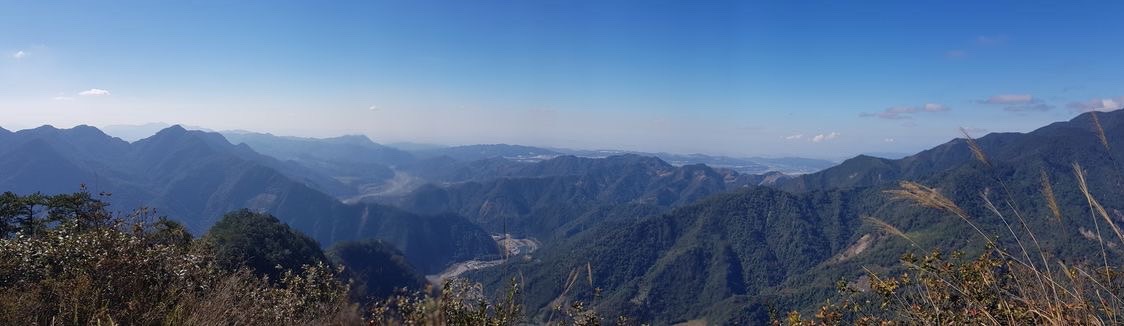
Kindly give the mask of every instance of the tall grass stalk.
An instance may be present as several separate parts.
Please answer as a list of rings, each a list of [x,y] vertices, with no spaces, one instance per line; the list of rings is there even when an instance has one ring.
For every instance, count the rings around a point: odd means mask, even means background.
[[[988,249],[976,260],[952,262],[942,257],[937,249],[920,260],[908,253],[902,262],[911,273],[902,274],[900,278],[881,277],[868,270],[872,293],[882,297],[880,309],[865,307],[872,301],[846,299],[837,304],[822,307],[816,317],[820,323],[844,322],[862,324],[898,323],[919,324],[1037,324],[1060,325],[1085,324],[1097,325],[1120,324],[1124,306],[1121,294],[1124,288],[1116,274],[1120,271],[1110,263],[1108,248],[1116,245],[1104,238],[1104,228],[1112,231],[1119,243],[1124,243],[1124,233],[1090,188],[1088,173],[1075,161],[1072,166],[1075,179],[1093,223],[1101,260],[1090,270],[1052,257],[1043,247],[1007,182],[977,141],[965,132],[965,142],[973,157],[1002,192],[998,199],[985,188],[978,197],[986,211],[1001,221],[1014,240],[1006,245],[1018,247],[1009,251],[994,237],[985,232],[978,223],[980,219],[971,215],[937,189],[912,181],[902,181],[898,188],[885,191],[890,197],[941,211],[958,218],[985,240]],[[1065,219],[1049,175],[1044,167],[1039,170],[1039,190],[1049,218],[1060,226]],[[905,239],[915,247],[921,247],[907,233],[880,219],[864,216],[863,221],[889,234]],[[1091,116],[1096,139],[1119,169],[1104,129],[1094,112]],[[789,323],[806,324],[798,314],[789,314]],[[859,312],[847,320],[845,311]],[[1031,255],[1029,245],[1037,249],[1038,255]],[[1028,275],[1038,282],[1025,282]]]

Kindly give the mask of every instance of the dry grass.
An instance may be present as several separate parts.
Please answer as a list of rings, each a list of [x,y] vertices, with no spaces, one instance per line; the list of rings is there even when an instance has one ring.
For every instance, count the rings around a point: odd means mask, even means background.
[[[1080,193],[1085,199],[1101,250],[1102,266],[1091,269],[1082,264],[1073,264],[1047,254],[1038,242],[1035,230],[1030,228],[1022,211],[1014,204],[1014,195],[995,171],[993,163],[974,139],[964,132],[969,149],[975,159],[983,164],[1005,196],[997,200],[985,189],[980,195],[983,206],[1003,223],[1014,240],[1013,248],[1003,248],[975,224],[976,219],[938,190],[915,182],[904,181],[895,189],[886,191],[893,199],[904,200],[956,216],[975,230],[988,243],[988,249],[976,259],[946,258],[936,248],[920,259],[908,253],[902,260],[908,272],[895,277],[882,277],[869,271],[871,294],[843,287],[844,299],[824,305],[812,319],[806,321],[799,313],[789,313],[786,323],[797,325],[826,324],[911,324],[934,325],[961,324],[1019,325],[1028,324],[1063,325],[1104,325],[1124,323],[1124,279],[1120,278],[1121,269],[1110,264],[1102,229],[1110,229],[1120,243],[1124,243],[1124,234],[1090,189],[1087,172],[1077,163],[1073,163],[1073,171]],[[1063,221],[1063,214],[1047,171],[1040,171],[1040,190],[1050,218],[1057,222]],[[918,247],[903,231],[879,219],[865,216],[863,220],[887,233],[906,239]],[[1111,149],[1096,113],[1091,118],[1098,143],[1107,151]],[[1031,239],[1036,250],[1030,250],[1021,240],[1022,236]],[[1013,227],[1006,217],[1012,213],[1022,228]],[[1033,251],[1038,251],[1036,259],[1030,259]],[[1020,252],[1017,257],[1009,252]]]
[[[862,219],[865,222],[872,225],[886,233],[892,235],[899,237],[908,241],[915,247],[919,246],[914,240],[902,231],[896,227],[877,218],[869,216],[863,216]]]
[[[1120,240],[1124,240],[1124,235],[1111,218],[1105,209],[1094,196],[1090,193],[1086,179],[1086,174],[1079,164],[1075,162],[1073,165],[1074,172],[1078,181],[1079,188],[1086,199],[1093,214],[1101,216],[1111,228]]]
[[[987,157],[985,153],[978,144],[974,138],[970,136],[966,129],[960,128],[961,133],[965,136],[966,142],[975,159],[976,159],[990,168],[991,164]]]
[[[966,220],[968,219],[967,213],[954,202],[945,196],[937,189],[928,187],[912,181],[900,181],[898,189],[884,191],[895,199],[909,201],[927,207],[942,210]]]
[[[1053,190],[1053,188],[1048,175],[1044,169],[1040,170],[1041,180],[1041,190],[1046,201],[1047,205],[1056,221],[1061,223],[1062,219],[1062,214]]]
[[[1101,144],[1107,151],[1111,152],[1111,150],[1104,130],[1100,122],[1097,112],[1095,111],[1090,113],[1094,125],[1094,129]]]

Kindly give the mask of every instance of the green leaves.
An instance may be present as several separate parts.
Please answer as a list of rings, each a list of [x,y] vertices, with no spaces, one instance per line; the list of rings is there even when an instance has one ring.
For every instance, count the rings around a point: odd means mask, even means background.
[[[279,280],[282,273],[286,270],[299,269],[303,266],[324,263],[328,260],[316,241],[284,224],[270,214],[257,213],[245,209],[226,214],[202,239],[213,248],[216,260],[220,266],[228,270],[235,270],[245,267],[261,275],[267,276],[273,280]]]

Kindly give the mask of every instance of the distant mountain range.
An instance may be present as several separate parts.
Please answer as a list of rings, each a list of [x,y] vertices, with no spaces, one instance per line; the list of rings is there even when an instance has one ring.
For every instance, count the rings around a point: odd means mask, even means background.
[[[472,161],[497,158],[502,158],[516,161],[527,162],[536,162],[552,158],[562,154],[553,150],[528,146],[501,144],[484,144],[482,145],[469,145],[438,148],[415,151],[414,154],[423,158],[446,157],[462,161]]]
[[[717,168],[728,168],[744,174],[762,174],[768,172],[780,172],[788,174],[801,174],[814,172],[836,165],[837,161],[792,157],[769,158],[761,157],[735,157],[698,154],[680,154],[611,150],[582,150],[501,144],[450,146],[432,144],[408,143],[378,144],[363,136],[344,136],[324,139],[275,136],[270,134],[239,130],[220,132],[235,144],[246,143],[259,152],[284,160],[295,159],[299,149],[307,149],[309,145],[315,144],[319,147],[339,148],[337,143],[342,139],[352,139],[374,149],[374,153],[356,153],[360,156],[374,156],[391,155],[385,159],[378,160],[381,165],[396,166],[402,163],[403,154],[407,153],[417,159],[430,159],[446,157],[459,161],[474,161],[497,158],[523,162],[536,162],[563,155],[597,158],[626,154],[657,157],[674,165],[704,164]],[[164,123],[150,123],[139,125],[111,125],[103,128],[104,132],[131,142],[148,137],[172,125]],[[897,153],[881,153],[873,156],[892,158],[908,155]],[[212,131],[201,127],[184,127],[191,130]],[[319,155],[305,155],[305,157],[319,157]],[[328,155],[327,157],[338,157],[338,155]]]
[[[563,237],[608,220],[643,217],[673,207],[685,205],[707,196],[746,185],[734,183],[742,180],[722,174],[704,165],[673,166],[657,158],[629,154],[597,159],[568,156],[562,156],[532,164],[522,165],[497,174],[493,179],[459,183],[443,187],[429,185],[387,203],[421,214],[432,214],[450,212],[465,216],[494,233],[507,233],[544,239]]]
[[[201,234],[223,214],[241,208],[248,208],[270,212],[291,226],[311,236],[325,246],[341,241],[374,238],[383,239],[401,249],[421,271],[432,272],[451,262],[499,253],[490,235],[472,223],[456,215],[421,216],[378,204],[344,204],[318,189],[347,188],[336,180],[289,161],[285,162],[259,154],[246,145],[232,145],[221,134],[187,130],[178,126],[169,127],[150,137],[131,143],[111,137],[92,127],[80,126],[70,129],[44,127],[0,135],[0,189],[20,193],[65,193],[77,190],[80,184],[86,184],[93,192],[111,192],[115,206],[125,210],[141,206],[156,208],[161,213],[182,220],[194,234]]]
[[[582,150],[551,148],[543,148],[515,145],[494,144],[490,145],[471,145],[429,149],[413,152],[421,157],[433,157],[446,156],[460,160],[478,160],[498,157],[521,162],[536,162],[564,155],[592,158],[600,158],[628,154],[659,158],[673,165],[705,164],[717,168],[728,168],[744,174],[760,174],[768,172],[780,172],[788,174],[801,174],[815,172],[833,166],[838,163],[829,160],[789,157],[776,158],[750,157],[746,158],[697,154],[680,154],[611,150]]]
[[[567,156],[590,158],[606,158],[612,156],[627,155],[657,157],[675,166],[704,164],[716,168],[733,171],[745,176],[776,171],[784,173],[802,173],[814,171],[833,165],[831,161],[797,158],[758,158],[744,159],[696,154],[686,155],[598,151],[577,151],[502,144],[474,145],[422,149],[408,152],[376,143],[364,136],[349,136],[321,139],[289,137],[247,132],[223,132],[224,136],[233,144],[245,144],[259,152],[286,161],[290,161],[346,184],[347,190],[325,186],[324,191],[352,201],[384,201],[388,198],[398,197],[425,184],[444,184],[471,181],[484,181],[502,177],[528,177],[546,175],[528,172],[540,163]],[[574,175],[585,170],[578,168],[567,172]]]
[[[743,157],[716,156],[701,154],[688,154],[652,153],[629,151],[599,150],[594,151],[578,150],[558,150],[564,153],[586,157],[605,157],[613,155],[630,154],[657,157],[674,165],[705,164],[712,167],[721,168],[728,168],[744,174],[761,174],[769,172],[781,172],[787,174],[801,174],[815,172],[833,166],[838,163],[828,160],[792,157],[771,158],[757,157]]]

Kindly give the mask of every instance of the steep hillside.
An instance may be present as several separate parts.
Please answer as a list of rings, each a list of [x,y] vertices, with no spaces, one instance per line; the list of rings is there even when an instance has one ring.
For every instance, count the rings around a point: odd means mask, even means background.
[[[345,272],[351,275],[352,280],[351,289],[352,295],[356,301],[365,302],[375,298],[383,298],[395,294],[398,289],[416,290],[424,290],[428,283],[422,275],[418,274],[406,260],[402,253],[392,246],[384,242],[372,240],[354,242],[343,242],[331,248],[328,252],[329,257],[337,264],[345,267]]]
[[[800,181],[825,187],[836,181],[840,188],[789,193],[761,186],[717,196],[649,218],[617,220],[576,234],[510,265],[468,274],[495,287],[516,271],[526,279],[529,309],[536,309],[539,318],[549,318],[551,306],[573,299],[583,300],[609,312],[633,315],[660,325],[699,319],[711,324],[765,322],[770,307],[785,309],[811,309],[833,295],[837,280],[861,284],[867,269],[881,273],[901,267],[898,258],[906,252],[926,252],[933,249],[979,252],[985,242],[969,225],[952,214],[893,199],[884,191],[898,188],[896,180],[912,180],[933,187],[959,205],[974,224],[1006,248],[1026,247],[1032,256],[1040,250],[1054,259],[1073,262],[1102,260],[1096,219],[1090,218],[1086,199],[1079,191],[1072,164],[1076,161],[1089,176],[1089,189],[1118,223],[1124,222],[1124,197],[1120,190],[1124,180],[1114,143],[1124,143],[1124,113],[1112,112],[1099,115],[1110,150],[1100,141],[1090,113],[1025,134],[1001,134],[980,139],[988,163],[973,159],[971,149],[960,139],[899,161],[861,157]],[[1106,238],[1105,250],[1111,263],[1124,261],[1124,244]],[[1043,195],[1043,173],[1056,197],[1060,214],[1054,216]],[[872,216],[902,231],[910,240],[892,234],[860,217]],[[999,216],[985,205],[984,197],[995,203]],[[577,274],[575,285],[565,284]],[[812,183],[808,180],[826,180],[831,182]],[[1034,242],[1025,229],[1033,230]]]
[[[293,162],[283,162],[273,157],[260,154],[244,144],[233,146],[220,134],[193,130],[189,131],[177,125],[163,130],[151,137],[136,141],[132,145],[136,157],[130,162],[137,164],[136,168],[143,169],[153,174],[164,176],[185,169],[199,168],[191,165],[195,161],[186,159],[200,160],[221,157],[225,159],[237,159],[275,170],[288,178],[305,184],[318,190],[334,196],[343,196],[356,193],[353,188],[324,173]],[[146,164],[150,162],[160,163],[156,166]],[[167,167],[167,171],[159,170]],[[167,162],[173,164],[166,166]]]
[[[693,202],[701,198],[726,190],[725,177],[703,165],[676,167],[655,158],[632,155],[624,155],[600,159],[565,156],[508,170],[498,174],[496,179],[461,183],[443,187],[431,185],[419,189],[393,203],[408,210],[424,214],[451,212],[465,216],[493,232],[504,232],[541,238],[550,238],[562,234],[571,234],[574,230],[563,230],[562,225],[595,225],[600,211],[616,210],[623,205],[629,205],[633,211],[648,213]],[[644,216],[636,214],[615,214],[605,218],[634,218]]]
[[[633,315],[660,325],[704,316],[713,308],[723,306],[725,300],[736,297],[756,296],[827,259],[846,246],[853,229],[857,227],[856,215],[865,208],[852,206],[854,200],[841,193],[824,193],[811,196],[801,196],[758,187],[712,198],[647,219],[610,223],[572,238],[553,248],[547,248],[533,260],[517,263],[507,270],[519,270],[526,278],[529,308],[538,309],[541,316],[547,316],[552,302],[570,299],[591,301],[609,313]],[[578,285],[562,298],[565,280],[575,270],[584,272],[588,268],[592,273],[592,286],[583,274]],[[475,277],[486,280],[503,279],[500,269],[478,273]],[[603,291],[600,300],[593,298],[596,287]]]

